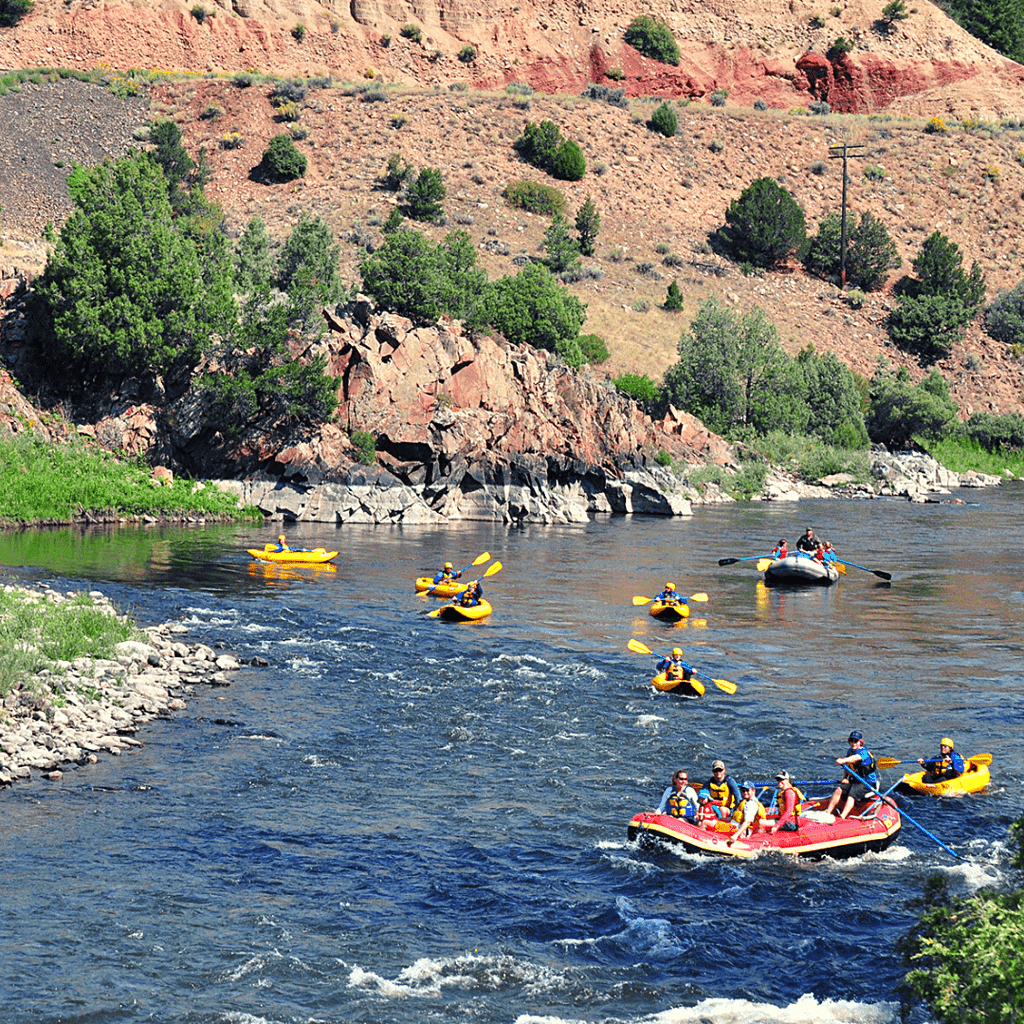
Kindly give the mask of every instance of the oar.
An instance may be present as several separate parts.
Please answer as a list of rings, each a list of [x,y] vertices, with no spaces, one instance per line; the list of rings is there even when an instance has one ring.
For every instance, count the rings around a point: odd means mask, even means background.
[[[503,569],[501,561],[496,561],[482,574],[481,579],[492,576]],[[440,606],[436,609],[428,613],[428,617],[437,618],[446,607],[454,606],[458,601],[451,601],[446,604]]]
[[[881,769],[889,769],[902,764],[918,764],[917,759],[906,759],[902,760],[890,757],[879,757],[877,760],[877,767]],[[972,763],[980,765],[991,765],[992,761],[992,754],[981,754],[964,758],[965,763]]]
[[[954,857],[957,859],[962,859],[959,855],[917,822],[907,813],[903,810],[899,809],[900,816],[905,818],[921,831]],[[884,794],[872,786],[864,779],[852,772],[849,773],[855,776],[859,782],[863,783],[866,788],[884,800],[892,806],[895,806],[894,802]]]
[[[746,561],[756,561],[766,556],[746,556],[748,557],[734,558],[727,558],[719,559],[718,561],[719,567]]]
[[[484,552],[473,561],[470,565],[459,571],[455,578],[459,577],[473,567],[484,563],[490,560],[491,556],[489,552]],[[446,582],[449,582],[451,578],[444,580],[434,585],[423,592],[425,595],[430,593],[439,586]]]
[[[700,592],[687,597],[678,596],[677,600],[685,604],[691,601],[701,603],[705,603],[709,601],[708,593]],[[634,606],[645,605],[656,599],[642,596],[633,596],[632,601]]]
[[[852,562],[847,559],[837,559],[838,562],[869,572],[881,579],[889,581],[893,578],[891,574],[881,570],[874,570],[857,564]]]
[[[756,569],[760,572],[764,572],[776,559],[769,557],[765,557],[757,562]]]
[[[730,693],[735,693],[737,688],[735,684],[727,680],[714,678],[706,674],[702,673],[691,667],[691,673],[709,680],[725,692]],[[630,650],[639,653],[653,655],[657,657],[662,657],[654,652],[648,647],[636,639],[629,639],[627,646]]]

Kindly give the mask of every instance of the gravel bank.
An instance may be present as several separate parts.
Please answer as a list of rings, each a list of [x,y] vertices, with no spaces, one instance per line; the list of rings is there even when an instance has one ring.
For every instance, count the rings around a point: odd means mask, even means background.
[[[95,763],[102,754],[117,755],[142,743],[135,735],[146,722],[185,709],[187,700],[197,686],[227,686],[242,662],[203,644],[188,644],[182,639],[188,627],[173,623],[145,629],[146,642],[131,640],[118,644],[116,659],[77,658],[73,663],[60,662],[55,673],[45,669],[7,694],[0,705],[0,787],[31,776],[33,770],[52,780],[61,779],[65,766]],[[46,588],[34,589],[10,584],[4,588],[60,604],[77,595]],[[117,614],[104,594],[94,591],[89,594],[95,604]]]

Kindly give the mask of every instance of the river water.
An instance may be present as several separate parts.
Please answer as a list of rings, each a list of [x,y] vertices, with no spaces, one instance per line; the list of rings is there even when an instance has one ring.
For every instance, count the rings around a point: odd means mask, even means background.
[[[1024,561],[1019,543],[1022,485],[961,493],[967,505],[837,501],[699,508],[692,519],[607,518],[579,527],[461,525],[416,528],[291,526],[291,543],[339,549],[335,571],[258,566],[243,551],[278,532],[249,526],[13,534],[0,539],[0,577],[101,589],[143,624],[177,620],[189,625],[189,636],[271,664],[234,673],[230,688],[197,690],[185,710],[145,728],[138,751],[0,792],[4,878],[0,896],[0,1017],[9,1024],[312,1024],[439,1022],[896,1022],[902,966],[894,945],[914,920],[913,902],[931,872],[945,873],[957,893],[1009,879],[1007,827],[1024,810]],[[962,856],[957,861],[909,821],[888,851],[844,862],[738,861],[642,851],[625,841],[628,818],[653,807],[677,766],[701,781],[719,756],[736,778],[770,779],[781,766],[801,780],[833,780],[851,728],[862,729],[875,755],[919,757],[950,733],[964,754],[992,752],[993,787],[965,799],[899,798],[915,821]],[[857,564],[834,588],[804,592],[765,590],[751,561],[719,568],[718,558],[759,555],[809,525]],[[486,550],[504,564],[483,586],[496,612],[481,624],[447,624],[425,615],[438,602],[413,595],[411,581],[449,559],[462,566]],[[699,701],[658,694],[648,685],[655,660],[626,650],[634,635],[660,654],[678,643],[698,669],[738,684],[734,697],[713,687]],[[631,603],[633,594],[654,596],[667,579],[711,599],[680,627],[661,625]],[[893,573],[887,586],[870,569]]]

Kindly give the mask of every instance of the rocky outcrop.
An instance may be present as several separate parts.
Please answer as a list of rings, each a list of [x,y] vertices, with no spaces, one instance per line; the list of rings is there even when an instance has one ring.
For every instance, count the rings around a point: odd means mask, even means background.
[[[234,476],[238,498],[274,517],[329,522],[430,522],[465,519],[511,522],[584,522],[594,513],[633,512],[670,516],[689,514],[697,493],[654,459],[695,464],[732,462],[731,448],[692,417],[673,409],[655,424],[607,381],[586,367],[578,373],[547,352],[470,334],[452,322],[420,327],[395,314],[374,312],[364,299],[326,315],[331,331],[326,341],[302,354],[323,354],[339,384],[338,425],[328,425],[304,441],[272,449],[265,440],[251,438],[229,450],[219,441],[188,433],[202,420],[189,395],[167,411],[168,438],[193,464],[185,467],[200,476]],[[376,441],[376,464],[362,466],[350,438],[356,432],[369,433]]]

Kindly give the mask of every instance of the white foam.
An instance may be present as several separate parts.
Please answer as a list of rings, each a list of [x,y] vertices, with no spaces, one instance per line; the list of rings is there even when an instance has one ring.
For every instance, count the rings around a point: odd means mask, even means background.
[[[819,1002],[812,994],[804,994],[795,1003],[782,1007],[736,999],[706,999],[692,1007],[682,1007],[637,1019],[645,1024],[696,1024],[710,1020],[717,1024],[892,1024],[899,1019],[898,1004],[894,1002],[870,1003],[826,999]]]

